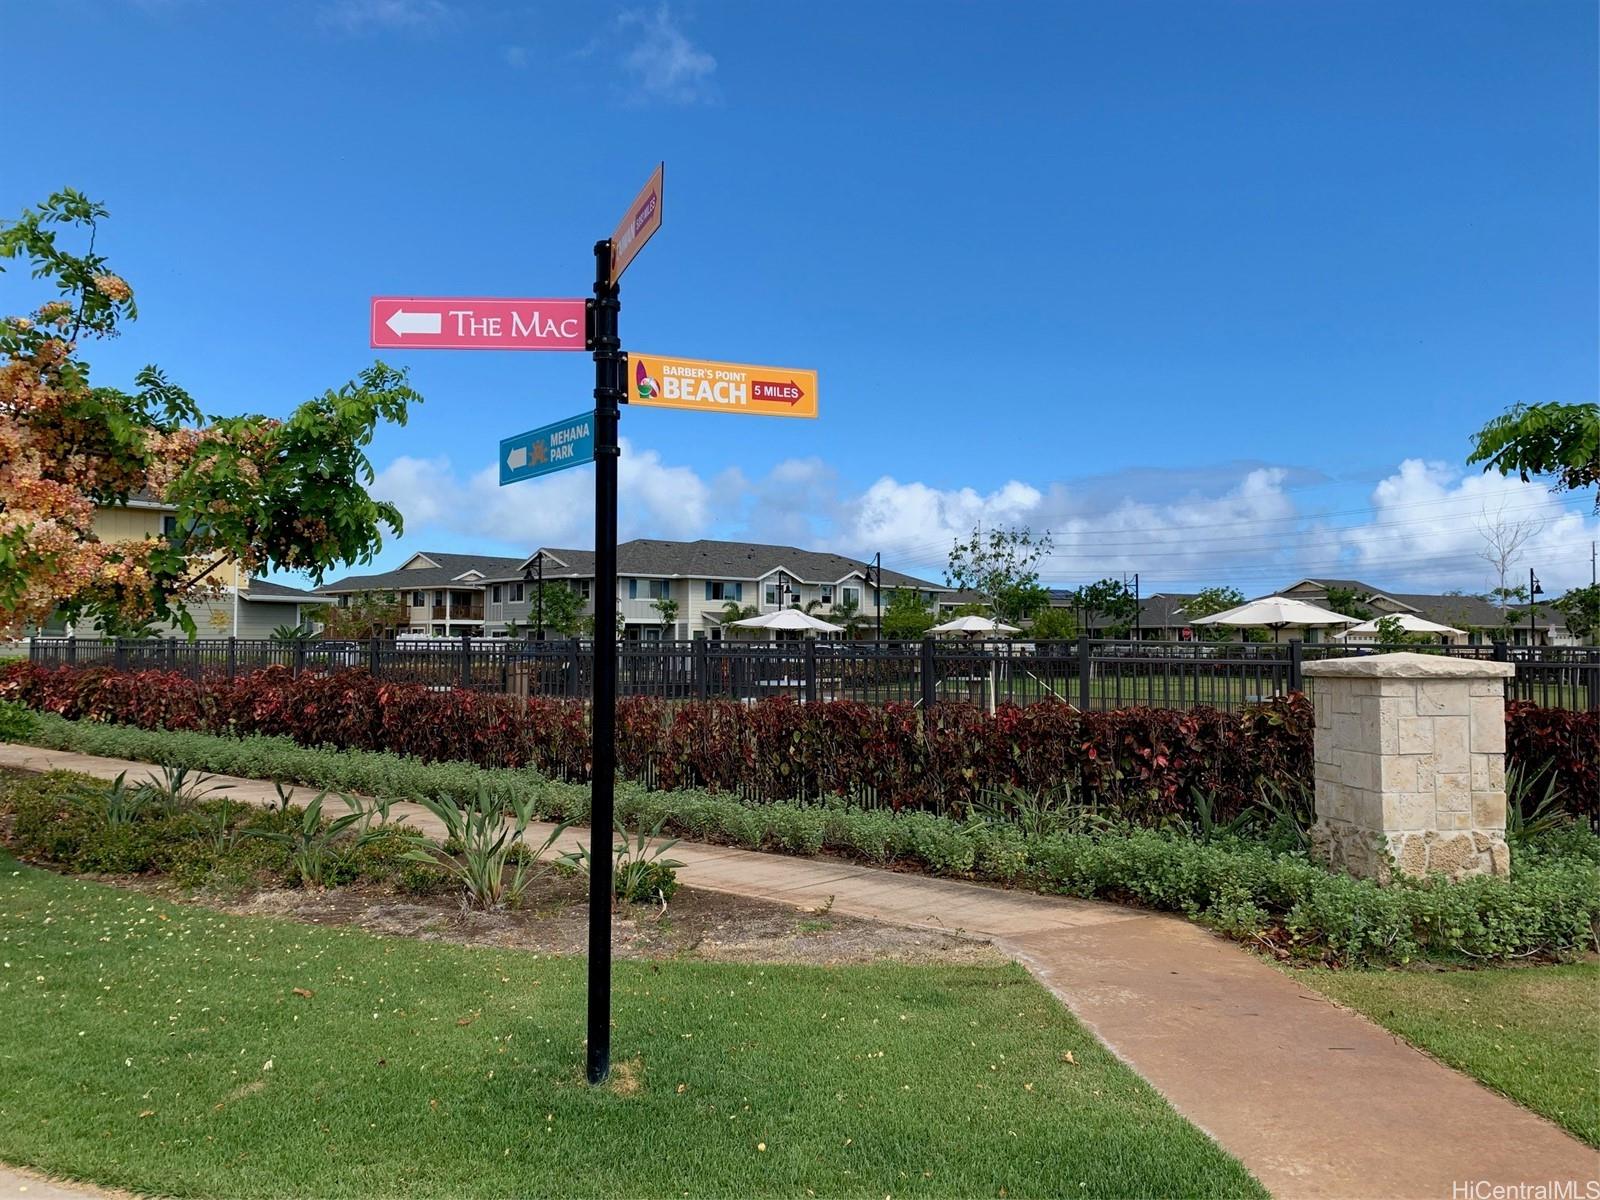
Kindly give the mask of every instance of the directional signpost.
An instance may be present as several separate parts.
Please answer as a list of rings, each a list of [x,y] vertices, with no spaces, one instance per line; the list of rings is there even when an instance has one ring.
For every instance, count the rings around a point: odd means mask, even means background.
[[[636,353],[631,356],[633,379],[629,402],[644,406],[715,412],[809,418],[818,417],[818,374],[813,370],[717,362]]]
[[[374,297],[370,313],[371,345],[378,348],[496,350],[592,350],[595,367],[594,410],[500,441],[499,476],[502,486],[592,461],[596,464],[592,782],[586,1076],[593,1085],[605,1080],[610,1068],[611,925],[615,772],[615,713],[617,670],[617,525],[620,404],[632,402],[643,406],[812,418],[818,416],[816,371],[643,355],[636,357],[633,374],[619,336],[619,279],[638,252],[661,226],[664,165],[659,165],[624,214],[612,237],[594,245],[595,271],[592,299],[519,299]]]

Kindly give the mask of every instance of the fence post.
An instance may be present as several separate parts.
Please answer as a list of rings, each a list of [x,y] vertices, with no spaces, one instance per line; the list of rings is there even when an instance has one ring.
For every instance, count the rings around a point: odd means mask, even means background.
[[[1289,652],[1288,665],[1288,692],[1300,692],[1304,691],[1302,674],[1303,658],[1303,641],[1299,638],[1290,638],[1288,645]]]
[[[465,690],[471,687],[471,638],[470,631],[464,629],[460,635],[460,673],[459,686]]]
[[[804,643],[805,699],[808,704],[816,704],[818,697],[818,671],[816,638],[807,638]]]
[[[298,678],[303,672],[305,664],[306,654],[305,642],[297,640],[293,643],[292,666],[292,676]]]
[[[121,671],[127,670],[127,653],[123,638],[117,636],[114,640],[113,659],[113,665],[116,670]]]
[[[1595,713],[1600,712],[1600,651],[1590,650],[1588,656],[1588,669],[1585,673],[1587,686],[1587,703],[1588,711]]]
[[[569,697],[576,698],[580,695],[580,669],[581,639],[575,635],[571,640],[570,646],[566,692]]]
[[[231,681],[237,676],[237,635],[229,635],[226,656],[226,676]]]
[[[1079,710],[1086,712],[1092,708],[1092,646],[1089,637],[1085,634],[1079,636],[1077,646],[1079,689]]]
[[[1505,640],[1497,640],[1492,643],[1493,649],[1493,661],[1500,662],[1506,662],[1510,661],[1509,645]]]
[[[368,670],[371,677],[375,679],[381,678],[380,640],[377,634],[372,634],[369,640],[368,653]]]
[[[937,699],[937,688],[934,639],[930,636],[925,636],[922,641],[921,650],[921,701],[924,711],[930,711]]]
[[[709,645],[705,637],[694,641],[691,668],[695,694],[698,699],[705,700],[709,694]]]
[[[66,650],[66,661],[69,666],[75,666],[77,661],[77,638],[75,634],[68,636]],[[30,639],[30,660],[34,659],[37,639]]]

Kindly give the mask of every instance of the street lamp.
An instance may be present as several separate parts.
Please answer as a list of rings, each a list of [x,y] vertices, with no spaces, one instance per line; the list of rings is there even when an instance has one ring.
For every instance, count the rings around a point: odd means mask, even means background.
[[[1529,644],[1530,648],[1535,645],[1536,633],[1536,598],[1544,593],[1534,571],[1531,567],[1529,573]]]
[[[523,574],[525,582],[533,583],[536,579],[536,640],[544,641],[545,633],[543,623],[543,553],[541,549],[534,558],[537,568],[536,574],[533,568],[525,567]]]

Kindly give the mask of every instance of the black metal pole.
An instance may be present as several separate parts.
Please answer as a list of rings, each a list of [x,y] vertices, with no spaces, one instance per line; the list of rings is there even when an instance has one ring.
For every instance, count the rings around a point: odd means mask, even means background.
[[[1536,630],[1535,617],[1535,598],[1539,592],[1539,586],[1534,569],[1530,568],[1529,573],[1529,647],[1532,648],[1535,643]]]
[[[876,639],[881,642],[883,637],[882,620],[882,591],[881,568],[881,552],[876,552],[875,557],[875,575],[874,579],[876,614]]]
[[[596,466],[594,647],[592,697],[592,777],[586,1068],[588,1083],[597,1085],[608,1076],[610,1055],[611,929],[615,763],[615,701],[617,670],[616,612],[617,608],[616,564],[620,403],[624,397],[625,355],[622,351],[618,326],[619,288],[611,282],[612,244],[609,239],[595,243],[596,270],[591,325],[595,378],[595,460]]]
[[[1135,641],[1142,641],[1142,614],[1139,573],[1134,572],[1135,614]]]
[[[537,640],[543,642],[545,635],[543,620],[543,558],[542,549],[536,557],[537,569]]]

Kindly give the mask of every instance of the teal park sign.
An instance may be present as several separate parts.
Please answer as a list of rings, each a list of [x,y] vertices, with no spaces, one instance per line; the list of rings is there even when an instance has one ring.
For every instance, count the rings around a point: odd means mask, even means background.
[[[556,423],[502,440],[499,451],[499,482],[502,486],[594,461],[594,413],[590,411]]]

